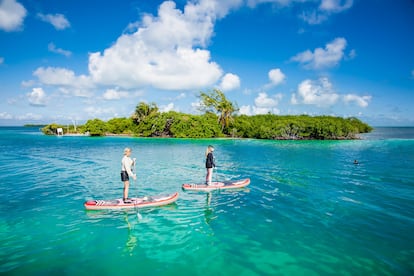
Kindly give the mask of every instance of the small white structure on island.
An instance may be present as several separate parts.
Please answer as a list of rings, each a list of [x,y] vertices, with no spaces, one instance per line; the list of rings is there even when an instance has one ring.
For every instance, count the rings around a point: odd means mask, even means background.
[[[57,128],[57,135],[59,136],[63,136],[63,128]]]

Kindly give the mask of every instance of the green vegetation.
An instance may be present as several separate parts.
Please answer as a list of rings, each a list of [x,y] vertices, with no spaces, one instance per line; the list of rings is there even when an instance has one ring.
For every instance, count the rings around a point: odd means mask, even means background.
[[[234,104],[225,97],[224,93],[217,89],[215,89],[209,93],[201,92],[200,96],[202,104],[201,110],[207,112],[216,113],[220,114],[218,120],[221,126],[221,130],[224,131],[224,128],[228,128],[231,122],[233,122],[233,113],[239,110],[234,106]]]
[[[99,119],[88,120],[85,125],[77,127],[59,125],[54,123],[41,128],[44,134],[53,135],[57,133],[57,128],[62,128],[65,134],[88,134],[92,136],[119,135],[128,135],[140,137],[161,137],[194,138],[232,137],[245,138],[268,139],[316,139],[321,140],[356,139],[358,134],[370,132],[372,128],[355,117],[347,118],[324,116],[311,116],[303,115],[295,116],[289,115],[281,116],[270,114],[250,116],[242,115],[237,116],[233,114],[238,110],[233,103],[227,100],[223,92],[216,89],[206,93],[201,91],[200,96],[202,105],[201,109],[206,113],[202,115],[192,115],[172,111],[161,113],[155,103],[148,104],[141,102],[137,105],[134,114],[129,118],[115,118],[105,122]]]

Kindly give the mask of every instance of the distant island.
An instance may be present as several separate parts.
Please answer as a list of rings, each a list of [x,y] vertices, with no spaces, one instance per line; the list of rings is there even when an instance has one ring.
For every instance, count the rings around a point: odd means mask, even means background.
[[[58,130],[65,135],[83,135],[87,134],[91,136],[113,136],[158,137],[185,138],[218,138],[223,137],[286,140],[333,140],[358,139],[358,134],[370,132],[374,128],[354,117],[346,118],[330,116],[282,115],[267,114],[250,116],[244,115],[233,115],[238,110],[234,104],[228,100],[220,90],[215,89],[207,93],[201,92],[200,97],[204,114],[198,115],[187,114],[173,111],[165,112],[160,112],[156,104],[140,102],[137,106],[132,116],[128,118],[113,118],[106,122],[96,118],[87,121],[84,125],[76,126],[67,126],[54,123],[44,126],[41,131],[47,135],[58,135]]]

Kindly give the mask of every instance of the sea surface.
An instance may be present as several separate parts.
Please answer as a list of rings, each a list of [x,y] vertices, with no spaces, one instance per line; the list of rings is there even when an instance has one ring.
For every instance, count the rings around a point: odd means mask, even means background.
[[[414,128],[375,128],[372,133],[363,135],[360,140],[340,141],[279,141],[240,139],[170,139],[119,137],[67,137],[45,136],[37,128],[19,127],[0,127],[0,274],[7,275],[414,275]],[[136,210],[100,211],[85,211],[83,204],[86,200],[121,198],[123,185],[120,179],[120,163],[124,147],[132,147],[132,156],[137,158],[138,181],[131,183],[130,197],[180,192],[180,197],[176,203],[167,206],[139,210],[140,219]],[[214,145],[217,168],[212,180],[230,180],[250,178],[252,183],[246,188],[232,191],[198,192],[186,192],[181,190],[182,183],[201,183],[205,180],[204,153],[209,144]]]

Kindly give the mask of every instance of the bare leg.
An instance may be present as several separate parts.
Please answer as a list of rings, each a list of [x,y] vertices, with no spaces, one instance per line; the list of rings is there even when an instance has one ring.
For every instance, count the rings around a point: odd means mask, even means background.
[[[124,181],[124,187],[123,194],[123,198],[126,199],[128,198],[129,185],[129,181]]]
[[[205,178],[206,185],[208,183],[209,177],[209,170],[210,169],[206,168],[206,180]]]
[[[214,169],[210,168],[207,168],[207,170],[206,181],[208,185],[211,185],[212,179],[212,170]]]

